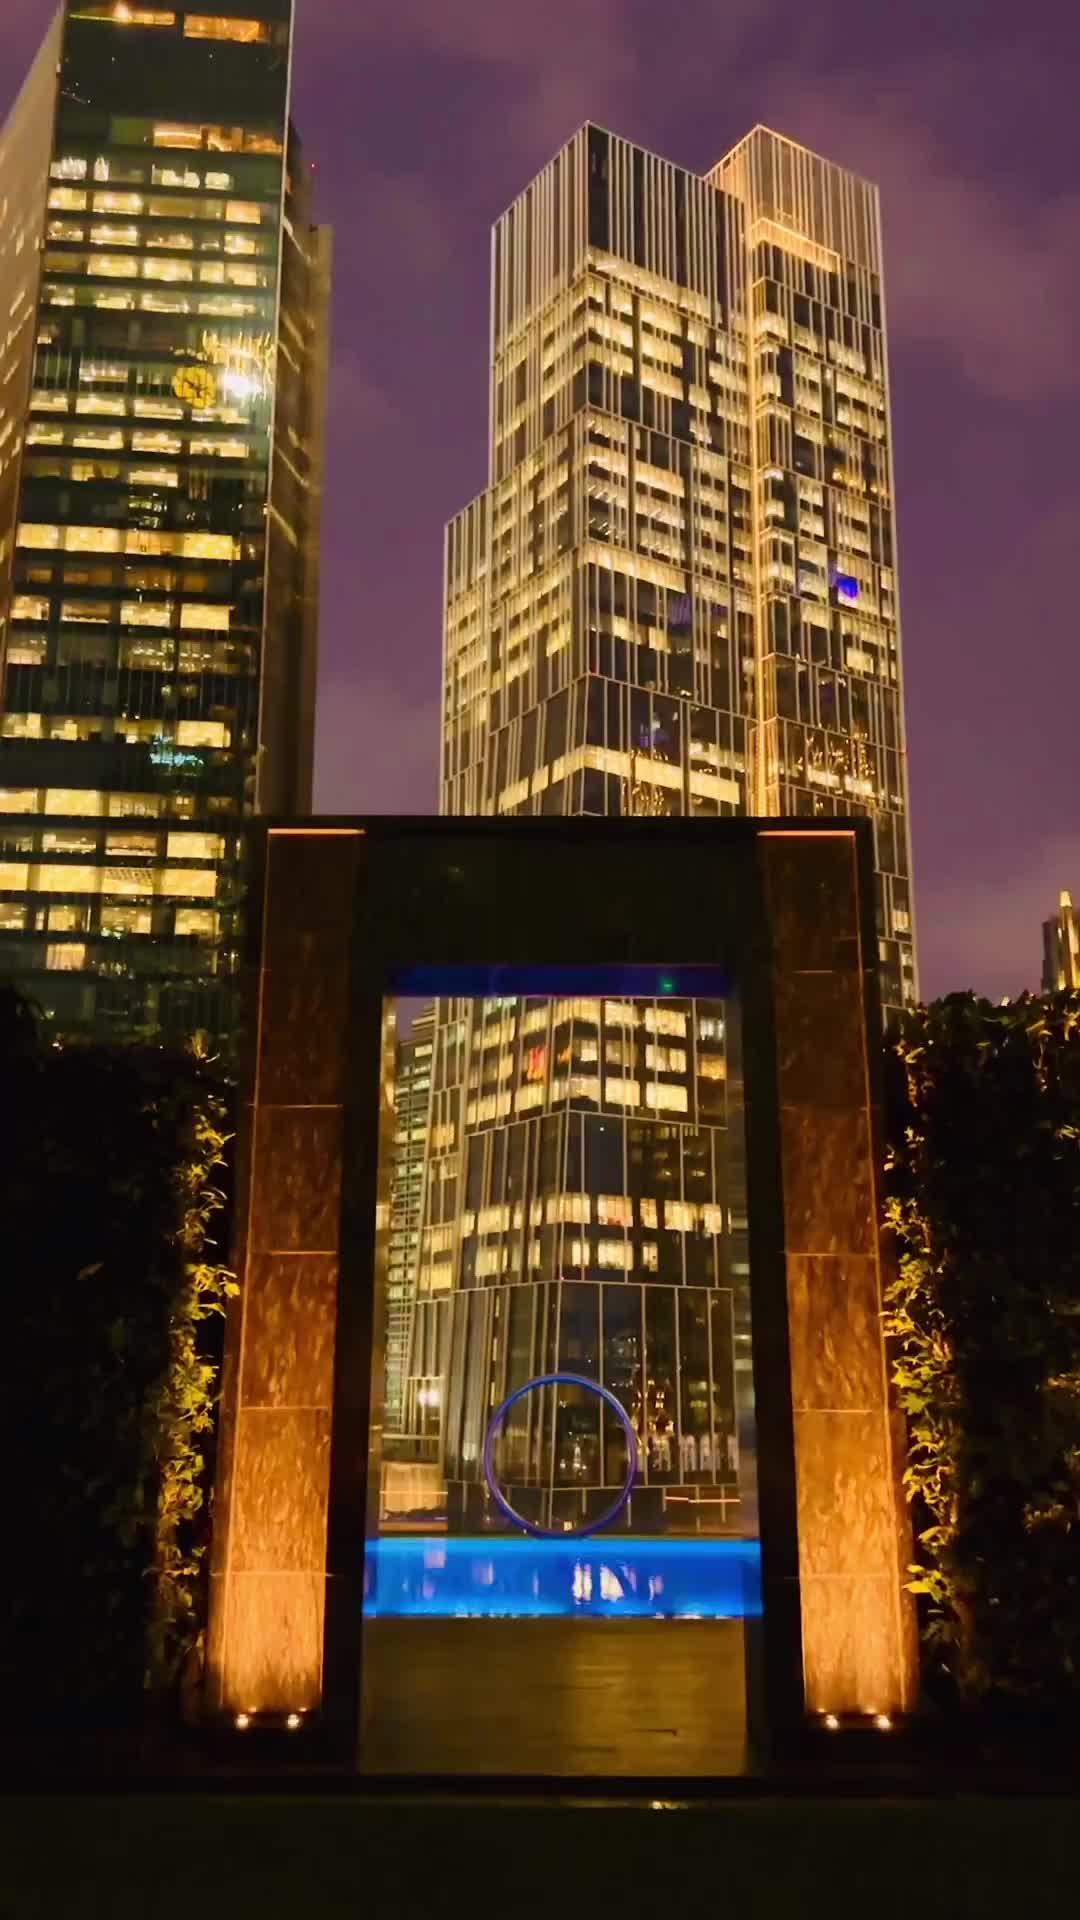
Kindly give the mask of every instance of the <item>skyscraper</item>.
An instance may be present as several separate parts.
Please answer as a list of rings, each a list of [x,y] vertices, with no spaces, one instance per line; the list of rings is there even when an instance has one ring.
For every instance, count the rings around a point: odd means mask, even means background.
[[[496,224],[493,247],[489,486],[448,528],[442,805],[448,814],[869,814],[877,834],[879,970],[886,1005],[915,997],[887,363],[878,195],[871,185],[760,127],[703,179],[590,125],[579,132]],[[487,1418],[504,1391],[556,1366],[604,1380],[632,1413],[643,1456],[633,1524],[722,1528],[738,1524],[738,1419],[748,1358],[737,1006],[681,997],[643,1002],[585,993],[550,999],[445,1003],[438,1028],[414,1369],[444,1382],[443,1448],[452,1519],[471,1525],[482,1509],[480,1455]],[[508,1427],[501,1472],[545,1521],[596,1511],[622,1474],[618,1432],[571,1394]]]
[[[242,825],[254,811],[299,812],[310,808],[329,240],[311,221],[309,178],[289,116],[292,0],[239,0],[227,17],[115,0],[66,0],[0,139],[0,299],[9,329],[0,364],[0,965],[66,1030],[147,1035],[201,1029],[226,1041],[233,1031],[244,879]]]
[[[1044,953],[1042,979],[1042,992],[1048,993],[1070,988],[1080,988],[1080,923],[1070,892],[1061,891],[1058,913],[1043,923],[1043,941]]]
[[[434,1007],[425,1007],[398,1042],[395,1069],[396,1130],[392,1187],[386,1332],[386,1432],[400,1434],[405,1416],[405,1393],[419,1251],[423,1178],[427,1148],[434,1027]]]

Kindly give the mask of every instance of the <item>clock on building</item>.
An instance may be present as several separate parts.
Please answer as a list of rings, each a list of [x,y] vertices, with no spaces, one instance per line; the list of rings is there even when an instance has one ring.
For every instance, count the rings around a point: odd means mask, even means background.
[[[194,365],[180,368],[174,377],[173,390],[178,399],[195,409],[205,408],[214,404],[217,396],[217,383],[214,374],[203,366]]]

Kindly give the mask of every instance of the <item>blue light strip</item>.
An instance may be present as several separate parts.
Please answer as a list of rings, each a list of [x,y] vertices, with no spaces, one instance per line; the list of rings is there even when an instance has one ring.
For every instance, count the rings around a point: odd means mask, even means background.
[[[556,965],[424,964],[391,969],[387,984],[388,992],[414,998],[445,997],[479,998],[550,997],[577,995],[641,998],[665,997],[723,999],[732,991],[732,974],[721,966],[694,964],[594,964],[573,962]]]
[[[735,1619],[759,1617],[761,1609],[759,1546],[755,1540],[728,1537],[545,1539],[499,1536],[391,1535],[367,1542],[364,1613],[369,1617],[466,1618],[638,1618]]]

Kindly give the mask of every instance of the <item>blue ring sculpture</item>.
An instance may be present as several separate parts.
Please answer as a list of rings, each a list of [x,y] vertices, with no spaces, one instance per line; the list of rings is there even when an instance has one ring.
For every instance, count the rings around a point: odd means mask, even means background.
[[[572,1373],[556,1372],[530,1380],[510,1394],[495,1411],[488,1426],[483,1449],[482,1462],[485,1481],[499,1509],[511,1523],[535,1538],[584,1538],[601,1531],[624,1510],[629,1500],[639,1463],[637,1438],[627,1410],[612,1392],[595,1381]],[[623,1484],[615,1500],[598,1518],[582,1526],[563,1529],[545,1528],[525,1519],[507,1501],[496,1481],[494,1462],[495,1446],[508,1411],[524,1396],[538,1387],[566,1384],[583,1388],[596,1394],[618,1418],[627,1442],[627,1464]]]

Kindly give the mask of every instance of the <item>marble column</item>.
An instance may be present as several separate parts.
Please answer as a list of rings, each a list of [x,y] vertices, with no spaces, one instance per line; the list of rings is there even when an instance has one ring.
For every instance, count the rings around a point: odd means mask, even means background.
[[[306,828],[270,831],[262,842],[264,911],[254,987],[256,1013],[248,1106],[241,1127],[238,1269],[242,1290],[229,1328],[211,1575],[206,1699],[211,1715],[308,1713],[322,1705],[325,1627],[332,1557],[328,1551],[339,1302],[347,1050],[344,1041],[350,1025],[352,928],[363,831]]]
[[[760,840],[770,932],[780,1147],[804,1709],[811,1714],[894,1714],[912,1705],[917,1678],[913,1603],[901,1584],[910,1555],[882,1326],[882,1269],[878,1091],[880,1021],[868,873],[860,877],[860,846],[853,832],[763,833]]]

